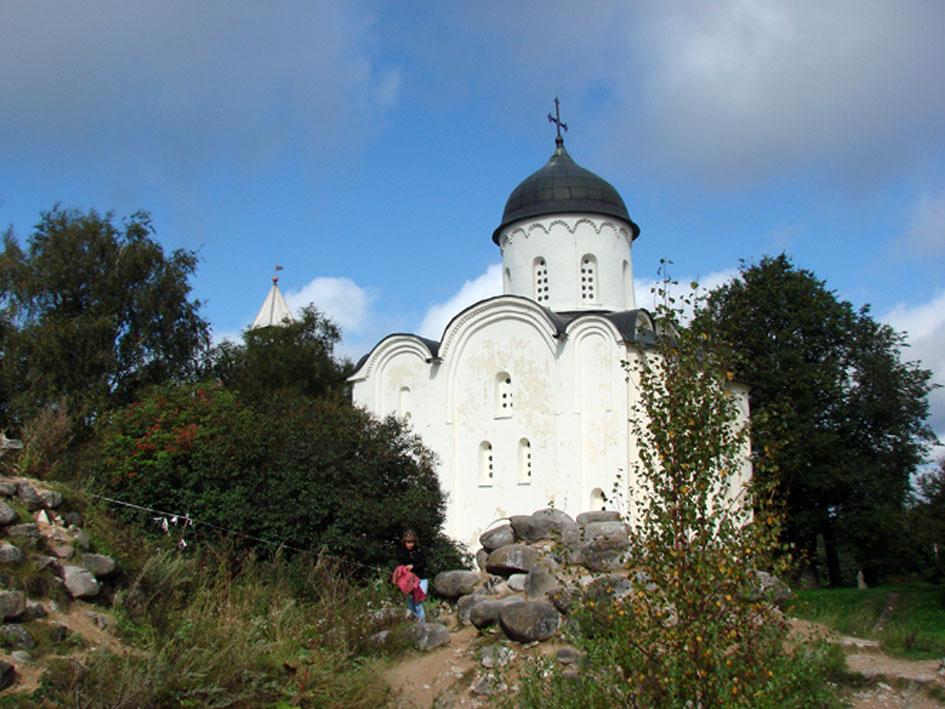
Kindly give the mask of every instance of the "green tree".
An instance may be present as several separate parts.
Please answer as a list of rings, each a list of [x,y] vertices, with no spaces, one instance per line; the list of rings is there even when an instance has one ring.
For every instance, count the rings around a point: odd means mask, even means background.
[[[587,654],[587,674],[580,684],[555,674],[549,683],[539,673],[523,683],[522,706],[613,707],[821,706],[826,698],[823,671],[816,665],[819,654],[785,653],[786,628],[762,587],[757,569],[780,569],[783,550],[777,546],[780,519],[767,504],[766,486],[747,485],[740,473],[747,451],[748,424],[739,418],[739,388],[732,384],[732,354],[711,328],[683,327],[670,297],[655,312],[655,343],[632,354],[627,367],[638,394],[630,422],[638,451],[630,519],[634,527],[628,558],[626,580],[611,579],[614,584],[628,584],[618,596],[586,597],[572,623],[576,644]]]
[[[10,229],[4,236],[0,267],[0,426],[17,426],[49,406],[65,405],[77,416],[89,422],[109,407],[129,403],[145,385],[186,379],[193,373],[198,351],[207,343],[208,325],[198,314],[200,303],[190,299],[189,279],[195,271],[197,258],[193,252],[178,249],[167,255],[155,239],[150,217],[143,211],[132,215],[116,227],[114,214],[99,215],[94,209],[87,212],[57,207],[43,214],[24,251]]]
[[[97,428],[98,452],[90,465],[96,487],[105,495],[148,508],[190,514],[194,519],[243,534],[301,549],[327,548],[328,554],[383,568],[393,564],[396,541],[407,525],[418,530],[434,558],[449,564],[462,563],[451,543],[439,533],[446,509],[434,467],[434,455],[395,418],[380,420],[336,398],[316,399],[296,396],[279,408],[258,409],[239,400],[237,393],[217,384],[159,388],[133,405],[110,412]],[[130,510],[127,519],[153,531],[152,516]],[[212,528],[200,524],[188,535],[201,534]],[[235,542],[253,545],[254,541],[241,536]]]
[[[204,367],[206,376],[221,382],[225,386],[239,391],[244,399],[258,405],[270,405],[299,396],[318,398],[343,391],[345,364],[335,358],[334,349],[342,337],[339,328],[310,304],[302,309],[295,321],[280,325],[244,330],[241,343],[224,341],[209,351]]]
[[[945,581],[945,457],[938,461],[935,469],[919,476],[916,486],[917,494],[911,505],[908,518],[909,524],[908,547],[902,552],[915,556],[915,566],[931,581],[940,583]]]
[[[892,543],[908,495],[910,476],[921,462],[931,433],[926,424],[931,373],[915,364],[901,361],[902,335],[870,318],[867,307],[858,312],[847,302],[839,300],[812,272],[796,268],[784,254],[742,267],[739,277],[713,291],[697,319],[712,324],[741,357],[735,374],[750,383],[754,451],[776,450],[771,474],[787,507],[787,537],[814,560],[819,538],[826,549],[827,572],[832,586],[841,583],[840,551],[844,548],[872,580],[890,567]],[[780,429],[763,424],[764,417],[779,412]]]

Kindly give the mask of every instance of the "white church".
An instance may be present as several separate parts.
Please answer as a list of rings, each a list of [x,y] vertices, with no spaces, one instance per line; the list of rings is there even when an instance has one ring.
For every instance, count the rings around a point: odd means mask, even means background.
[[[519,184],[508,198],[502,218],[492,237],[502,256],[503,294],[473,304],[452,317],[438,342],[407,333],[386,336],[359,363],[351,379],[354,403],[380,416],[394,414],[408,420],[413,429],[438,456],[440,484],[447,496],[446,534],[471,545],[494,520],[551,506],[575,516],[582,511],[602,508],[618,480],[632,494],[633,446],[629,416],[638,391],[620,362],[635,356],[636,348],[653,337],[651,315],[635,306],[631,247],[640,232],[617,191],[609,183],[574,162],[564,147],[560,121],[555,150],[546,164]]]

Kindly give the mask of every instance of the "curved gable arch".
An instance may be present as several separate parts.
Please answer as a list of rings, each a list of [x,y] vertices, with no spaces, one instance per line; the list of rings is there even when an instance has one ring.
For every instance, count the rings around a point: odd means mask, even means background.
[[[560,336],[558,327],[551,317],[549,312],[530,299],[517,296],[498,296],[477,303],[460,312],[446,327],[438,355],[447,368],[447,412],[448,422],[452,422],[456,381],[457,365],[471,338],[478,333],[496,323],[515,323],[517,327],[527,326],[538,335],[552,357],[556,355],[558,347],[556,338]]]

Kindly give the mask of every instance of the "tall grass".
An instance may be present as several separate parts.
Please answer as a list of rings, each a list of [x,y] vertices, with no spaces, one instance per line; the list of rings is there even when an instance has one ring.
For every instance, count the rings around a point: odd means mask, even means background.
[[[93,651],[81,660],[57,660],[30,701],[34,706],[59,705],[90,707],[164,707],[168,706],[251,707],[279,704],[310,707],[375,707],[385,702],[387,690],[376,669],[382,660],[370,654],[368,636],[384,625],[385,613],[375,612],[385,600],[369,587],[355,586],[330,567],[303,562],[301,569],[280,559],[263,563],[248,555],[235,564],[221,554],[207,553],[193,559],[161,552],[148,561],[130,588],[117,596],[115,606],[119,630],[128,647],[126,652]]]
[[[945,656],[945,588],[928,584],[908,584],[878,587],[862,590],[852,588],[799,591],[788,611],[791,615],[826,625],[842,633],[880,641],[883,650],[891,654],[917,659],[933,659]],[[886,621],[879,625],[889,594],[896,594],[895,608]]]

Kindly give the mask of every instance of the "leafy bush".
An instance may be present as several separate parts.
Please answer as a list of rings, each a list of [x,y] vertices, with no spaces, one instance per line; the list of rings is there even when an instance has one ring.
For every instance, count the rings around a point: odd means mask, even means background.
[[[317,549],[358,563],[361,575],[373,573],[369,567],[391,567],[397,540],[404,527],[413,527],[420,533],[432,555],[461,562],[458,553],[438,531],[444,517],[444,502],[435,473],[433,455],[395,419],[378,420],[344,402],[299,397],[263,412],[240,403],[236,394],[214,384],[162,388],[136,403],[111,413],[98,430],[99,447],[94,474],[95,485],[105,495],[140,506],[189,516],[201,523],[187,537],[206,535],[214,526],[296,549]],[[121,513],[131,520],[156,530],[150,514],[133,511]]]
[[[526,706],[807,706],[829,702],[824,665],[804,652],[785,654],[786,625],[760,589],[756,569],[771,569],[778,554],[779,517],[766,508],[763,488],[745,489],[740,471],[747,452],[747,429],[738,424],[738,393],[732,382],[731,357],[711,330],[682,327],[671,298],[667,294],[655,317],[654,346],[637,351],[627,365],[639,391],[630,426],[639,445],[630,521],[636,528],[630,547],[630,593],[619,600],[586,599],[575,615],[576,644],[587,654],[589,681],[578,683],[562,678],[543,688],[527,681],[521,702]]]

